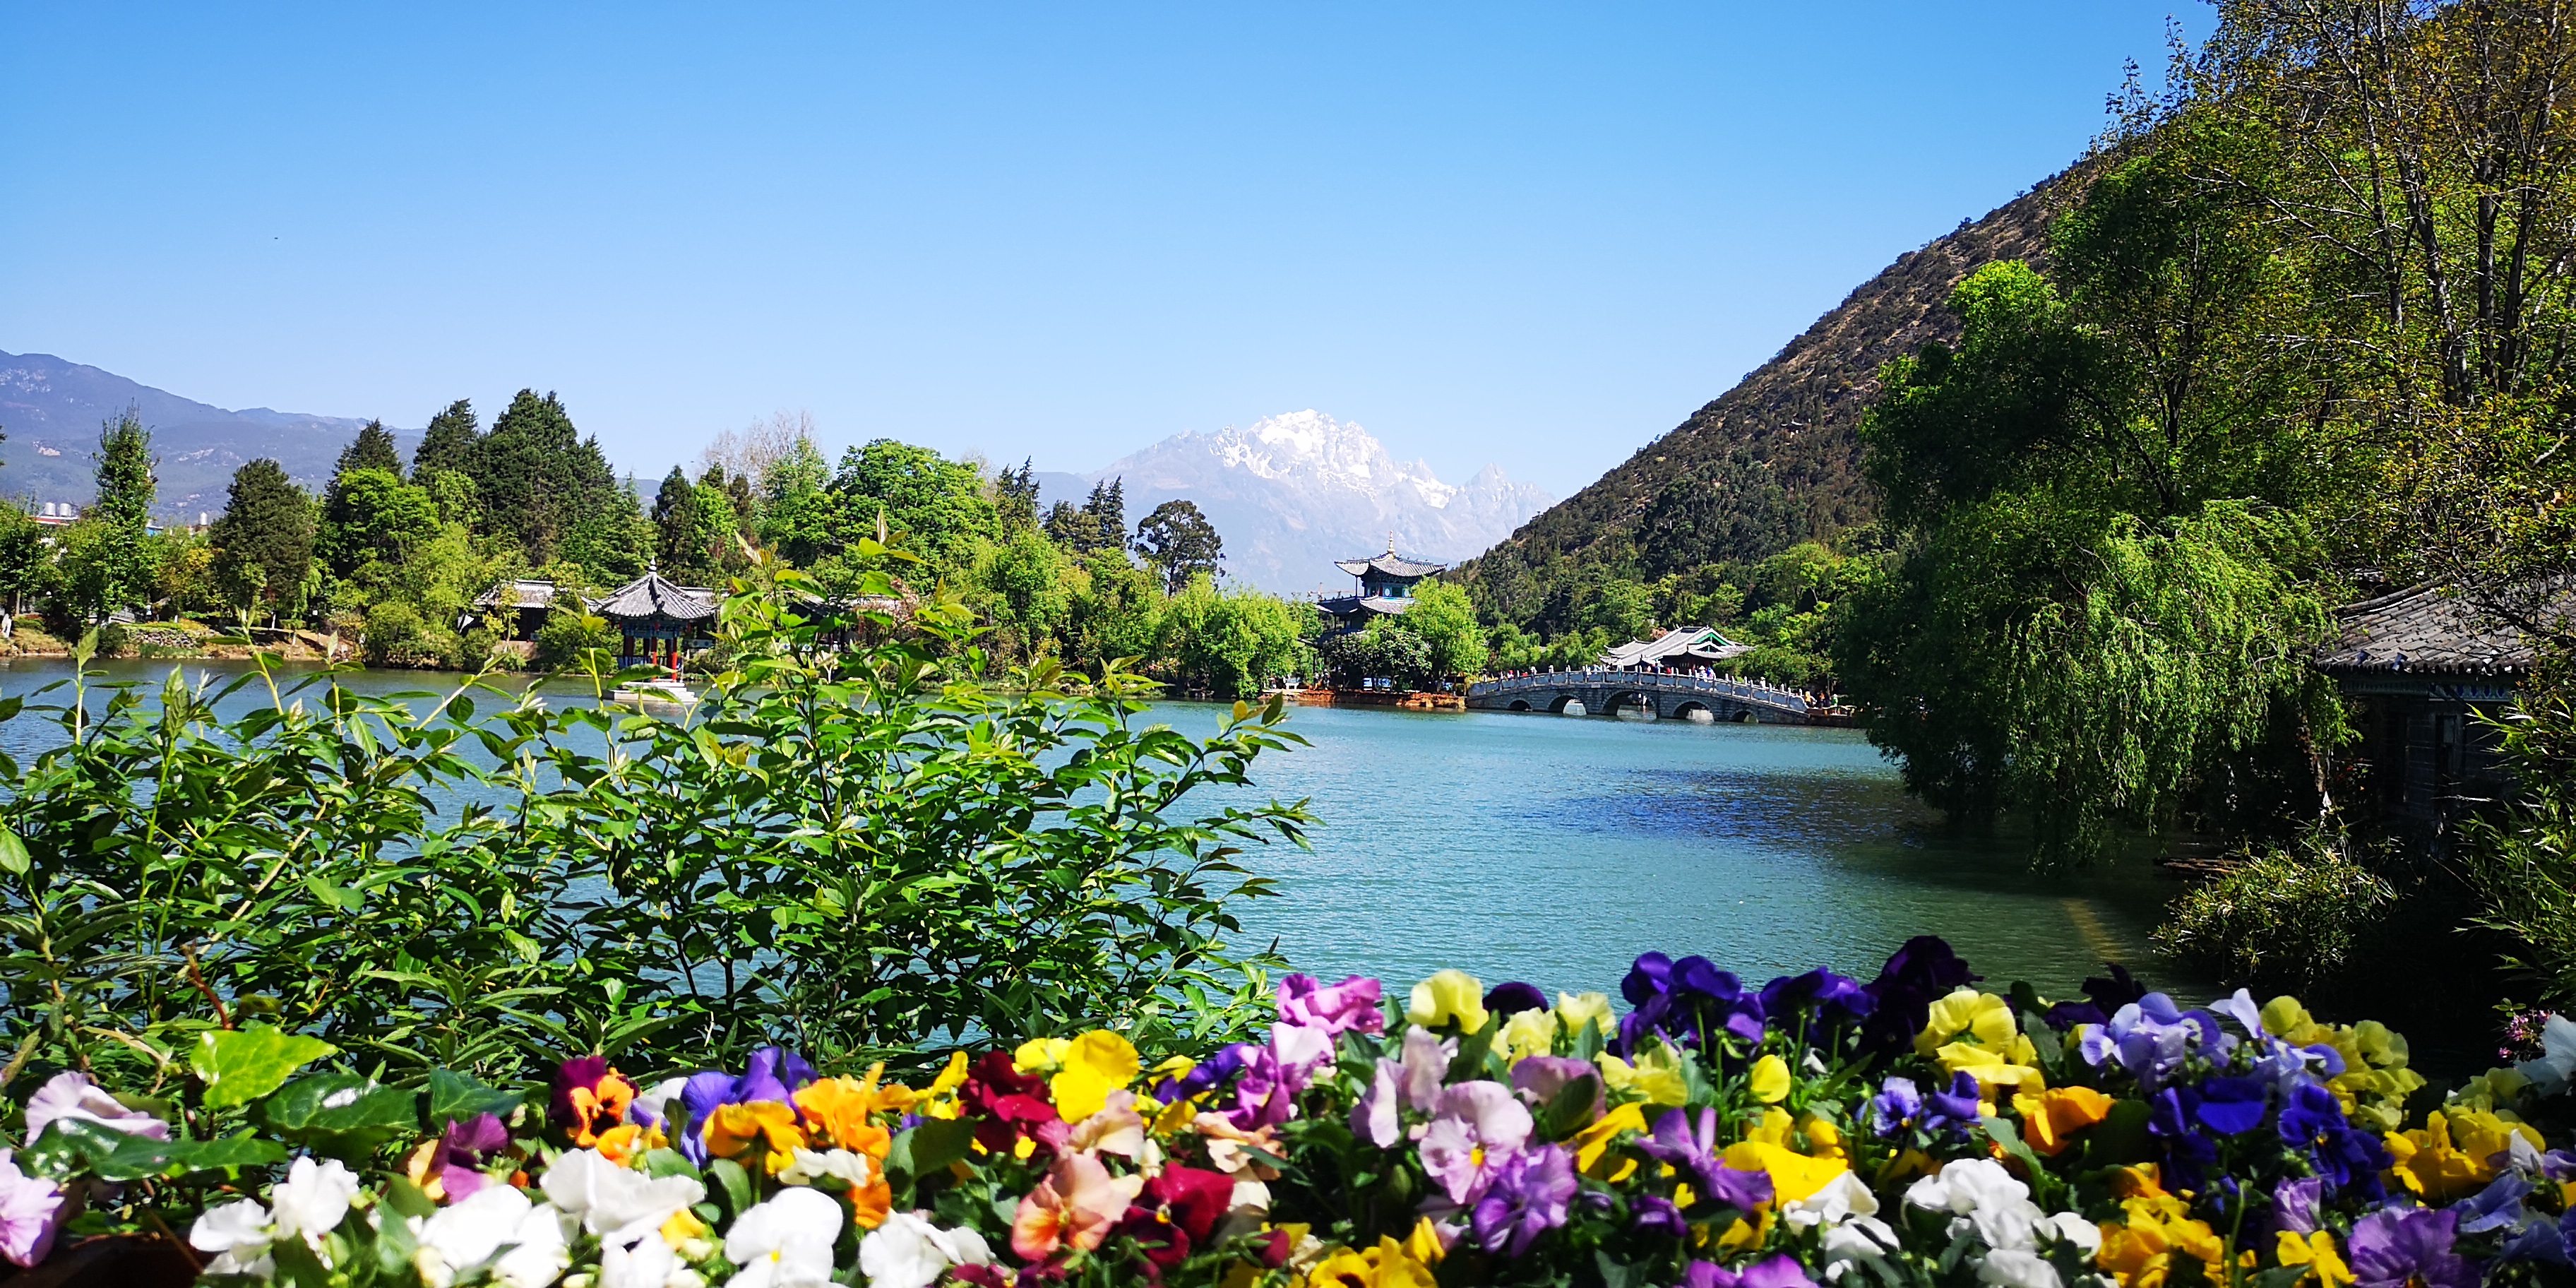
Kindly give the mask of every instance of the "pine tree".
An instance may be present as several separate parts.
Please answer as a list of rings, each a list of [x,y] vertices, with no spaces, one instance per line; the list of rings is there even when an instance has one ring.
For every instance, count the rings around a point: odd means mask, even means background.
[[[478,450],[482,438],[478,421],[468,401],[460,399],[432,418],[414,455],[414,476],[435,470],[473,475]]]
[[[208,533],[216,549],[214,572],[219,593],[238,608],[264,607],[272,615],[299,611],[301,591],[314,556],[316,535],[313,499],[293,484],[277,461],[263,458],[246,463],[236,471],[229,488],[226,508]]]
[[[1222,561],[1222,540],[1213,525],[1192,501],[1177,499],[1162,503],[1138,524],[1134,549],[1162,573],[1168,590],[1177,593],[1194,575],[1215,575]]]
[[[581,439],[557,395],[539,397],[531,390],[521,390],[481,442],[475,457],[477,486],[493,533],[517,540],[531,563],[541,566],[560,557],[569,536],[596,516],[615,508],[616,476],[595,438]]]
[[[659,550],[659,572],[674,581],[693,582],[705,576],[704,554],[699,541],[700,517],[697,486],[690,482],[682,468],[675,465],[661,483],[651,514]]]
[[[1123,476],[1096,485],[1082,507],[1099,522],[1101,540],[1104,547],[1124,547],[1129,534],[1124,521]]]
[[[1014,533],[1037,526],[1039,487],[1035,479],[1031,458],[1024,458],[1023,465],[1014,471],[1006,467],[1000,471],[994,485],[996,505],[1005,533]]]
[[[341,453],[335,467],[335,476],[345,475],[355,469],[379,469],[400,477],[404,471],[399,449],[390,433],[379,420],[371,420]]]
[[[153,551],[147,540],[148,515],[155,498],[157,459],[152,455],[150,432],[140,423],[138,409],[129,409],[117,420],[104,422],[96,463],[96,499],[90,511],[64,536],[65,615],[81,625],[102,621],[112,612],[146,602],[154,583]]]

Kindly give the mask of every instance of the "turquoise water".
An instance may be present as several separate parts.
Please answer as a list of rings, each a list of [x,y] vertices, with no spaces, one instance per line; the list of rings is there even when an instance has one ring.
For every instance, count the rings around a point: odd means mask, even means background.
[[[1992,982],[2026,979],[2059,995],[2111,958],[2152,980],[2198,992],[2149,954],[2145,937],[2172,885],[2129,870],[2046,879],[2025,872],[2017,845],[1944,836],[1934,816],[1904,796],[1893,771],[1856,731],[1485,713],[1437,714],[1370,709],[1298,708],[1289,725],[1313,745],[1257,762],[1258,794],[1308,802],[1319,818],[1310,854],[1282,844],[1252,850],[1245,863],[1278,883],[1281,897],[1242,906],[1249,939],[1276,944],[1296,968],[1328,977],[1372,973],[1400,986],[1444,965],[1564,990],[1612,990],[1637,952],[1699,953],[1754,980],[1822,964],[1865,975],[1911,934],[1941,933]],[[0,664],[0,694],[23,694],[69,673],[62,662]],[[444,687],[458,677],[397,671],[352,677],[351,685],[379,693]],[[1214,729],[1221,707],[1164,703],[1152,717],[1200,734]],[[0,746],[23,757],[54,731],[24,719],[0,727]],[[105,663],[107,675],[159,682],[170,663]],[[189,664],[188,675],[238,673],[239,665]]]

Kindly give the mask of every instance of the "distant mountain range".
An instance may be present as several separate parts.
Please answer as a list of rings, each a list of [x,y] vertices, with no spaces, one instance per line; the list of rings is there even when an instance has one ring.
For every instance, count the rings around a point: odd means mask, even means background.
[[[1185,430],[1089,474],[1040,474],[1042,503],[1082,500],[1096,482],[1123,477],[1127,521],[1131,527],[1167,499],[1189,499],[1207,515],[1223,539],[1226,571],[1240,580],[1277,593],[1347,590],[1348,578],[1332,567],[1333,561],[1382,553],[1390,542],[1406,555],[1453,563],[1480,553],[1550,504],[1553,499],[1534,485],[1511,482],[1491,464],[1461,485],[1445,484],[1424,461],[1398,461],[1364,427],[1309,409],[1209,433]]]
[[[296,482],[317,489],[327,482],[339,453],[366,422],[354,419],[279,412],[264,408],[228,410],[182,398],[99,369],[46,354],[0,355],[0,496],[40,503],[86,504],[93,498],[93,458],[102,426],[133,406],[151,432],[159,461],[157,514],[187,522],[222,511],[231,474],[250,459],[275,458]],[[417,442],[419,431],[393,431],[406,451]]]

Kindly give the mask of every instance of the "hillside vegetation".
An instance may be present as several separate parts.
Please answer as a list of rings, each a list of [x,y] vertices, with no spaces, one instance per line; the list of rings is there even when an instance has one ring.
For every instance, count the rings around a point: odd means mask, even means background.
[[[1873,523],[1878,506],[1861,473],[1860,423],[1877,391],[1880,368],[1932,339],[1955,340],[1960,319],[1945,306],[1952,291],[1975,269],[2001,260],[2044,258],[2048,221],[2066,184],[2053,179],[1988,215],[1897,259],[1742,381],[1590,486],[1545,511],[1458,572],[1488,619],[1551,640],[1582,634],[1603,637],[1652,625],[1746,617],[1764,607],[1760,564],[1809,541],[1831,547],[1848,531]],[[1570,661],[1591,644],[1588,639],[1567,650]]]

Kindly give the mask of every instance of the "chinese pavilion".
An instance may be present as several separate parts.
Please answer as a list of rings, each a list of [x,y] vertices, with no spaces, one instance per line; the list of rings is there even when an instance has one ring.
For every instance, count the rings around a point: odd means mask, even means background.
[[[1447,565],[1399,557],[1391,541],[1387,553],[1363,559],[1338,560],[1334,566],[1356,578],[1356,594],[1320,599],[1316,607],[1332,622],[1331,635],[1361,630],[1374,617],[1400,615],[1412,606],[1414,587],[1419,581],[1445,571]]]
[[[718,593],[711,588],[678,586],[659,576],[657,569],[648,569],[646,574],[595,603],[594,611],[621,631],[620,662],[624,666],[647,665],[662,668],[675,668],[687,653],[712,645],[711,635],[718,613]]]

